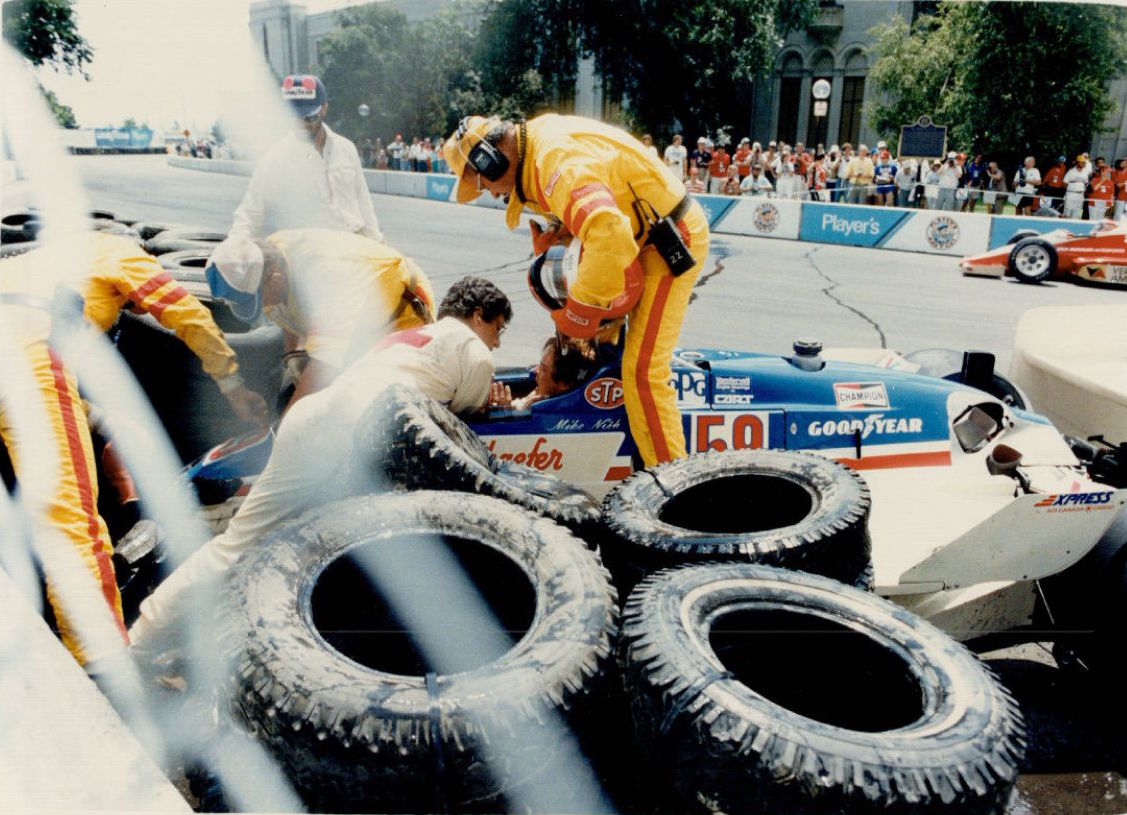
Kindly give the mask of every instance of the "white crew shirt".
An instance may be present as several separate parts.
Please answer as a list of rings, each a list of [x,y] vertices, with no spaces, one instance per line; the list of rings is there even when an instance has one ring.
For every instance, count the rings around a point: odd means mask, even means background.
[[[290,133],[271,148],[258,163],[245,194],[235,212],[230,233],[259,239],[281,229],[319,228],[358,233],[379,241],[383,240],[355,144],[324,125],[326,136],[323,153],[301,134]]]

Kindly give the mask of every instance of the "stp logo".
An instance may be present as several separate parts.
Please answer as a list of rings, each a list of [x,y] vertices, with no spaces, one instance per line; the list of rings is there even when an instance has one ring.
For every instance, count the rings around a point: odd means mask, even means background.
[[[606,410],[617,408],[623,404],[623,386],[621,380],[615,378],[603,377],[590,382],[584,390],[584,395],[587,402],[595,408]]]

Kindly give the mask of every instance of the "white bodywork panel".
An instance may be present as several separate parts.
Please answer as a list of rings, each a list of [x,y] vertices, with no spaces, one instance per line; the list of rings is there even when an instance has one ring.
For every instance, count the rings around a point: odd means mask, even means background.
[[[1062,433],[1080,438],[1102,433],[1109,442],[1127,441],[1127,305],[1046,307],[1026,311],[1017,326],[1010,376],[1030,397],[1040,412],[1053,421]]]

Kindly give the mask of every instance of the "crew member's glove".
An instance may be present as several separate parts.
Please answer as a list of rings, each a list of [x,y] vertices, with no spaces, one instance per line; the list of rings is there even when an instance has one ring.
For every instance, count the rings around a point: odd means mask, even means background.
[[[565,306],[550,313],[559,334],[576,339],[590,339],[598,333],[602,319],[607,315],[606,309],[577,301],[573,297],[568,296]]]
[[[539,255],[544,253],[552,246],[562,242],[568,238],[571,234],[559,223],[550,224],[546,230],[535,220],[531,220],[529,224],[532,237],[533,251],[534,255]]]
[[[269,420],[268,408],[262,396],[246,388],[238,374],[233,374],[218,381],[219,389],[231,406],[236,415],[240,420],[254,423],[261,426],[268,424]]]

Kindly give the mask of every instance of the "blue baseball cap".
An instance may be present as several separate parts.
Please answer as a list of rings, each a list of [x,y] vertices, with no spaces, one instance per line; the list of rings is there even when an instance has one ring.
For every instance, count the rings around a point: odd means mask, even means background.
[[[264,256],[260,247],[248,238],[230,237],[218,245],[211,255],[205,273],[213,298],[225,302],[237,318],[248,323],[257,319],[263,309],[260,289],[264,268]]]

